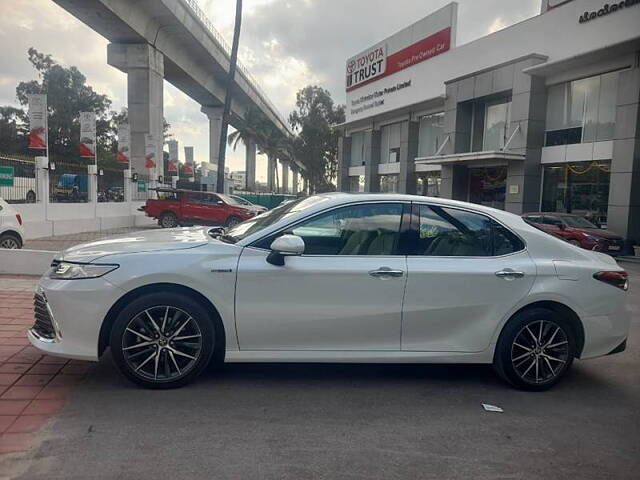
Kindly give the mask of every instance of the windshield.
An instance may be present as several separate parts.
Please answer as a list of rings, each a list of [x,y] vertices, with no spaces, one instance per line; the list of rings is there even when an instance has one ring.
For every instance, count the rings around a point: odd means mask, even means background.
[[[321,202],[330,200],[328,197],[318,196],[314,196],[285,203],[256,217],[245,221],[232,228],[221,238],[226,242],[234,243],[269,227],[279,221],[285,219],[314,206]]]
[[[586,219],[581,217],[572,217],[566,216],[568,217],[561,217],[564,222],[570,227],[575,228],[591,228],[595,229],[599,228]]]
[[[230,195],[229,198],[236,201],[237,204],[246,205],[252,205],[252,203],[245,199],[241,197],[233,195]]]
[[[231,205],[244,205],[237,197],[221,194],[217,194],[226,204]]]

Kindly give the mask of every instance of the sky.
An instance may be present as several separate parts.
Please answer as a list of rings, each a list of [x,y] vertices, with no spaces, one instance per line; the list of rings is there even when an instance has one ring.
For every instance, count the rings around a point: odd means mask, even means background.
[[[318,85],[330,91],[336,103],[345,103],[343,71],[346,59],[447,4],[448,0],[244,0],[240,58],[285,117],[294,109],[296,92],[308,84]],[[107,41],[50,0],[0,0],[0,105],[16,105],[15,88],[20,81],[36,79],[36,74],[26,58],[29,46],[51,55],[62,65],[75,65],[87,78],[87,83],[100,93],[109,95],[113,102],[112,109],[117,110],[126,105],[126,76],[106,63]],[[541,0],[459,0],[457,45],[463,44],[538,14]],[[208,157],[208,123],[198,104],[165,81],[164,96],[164,112],[174,138],[180,142],[181,160],[184,145],[194,146],[196,161],[206,161]],[[236,0],[197,0],[214,25],[231,44]],[[228,164],[231,171],[244,169],[244,148],[240,147],[236,152],[228,151]],[[258,157],[257,179],[266,181],[266,159]]]

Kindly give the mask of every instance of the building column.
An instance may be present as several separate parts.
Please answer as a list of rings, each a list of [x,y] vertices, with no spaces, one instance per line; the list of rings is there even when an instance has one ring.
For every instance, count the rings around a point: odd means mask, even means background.
[[[222,127],[223,107],[216,107],[202,106],[200,111],[208,117],[209,121],[209,162],[217,167],[219,161],[220,139]]]
[[[127,74],[128,120],[130,128],[131,154],[130,167],[133,172],[146,173],[145,162],[145,135],[151,134],[157,143],[156,151],[161,153],[163,149],[163,93],[164,71],[164,55],[149,44],[109,44],[107,48],[107,63]],[[154,182],[159,174],[164,175],[162,156],[156,163]]]
[[[274,193],[275,191],[275,179],[276,175],[277,163],[276,159],[268,157],[267,170],[267,188],[269,192]]]
[[[254,192],[256,188],[256,143],[252,141],[247,141],[245,148],[245,189],[250,192]]]
[[[444,164],[443,163],[441,173],[441,197],[444,198],[464,201],[468,201],[468,169],[466,165]]]
[[[281,160],[280,162],[282,166],[282,180],[281,178],[282,185],[282,189],[281,193],[286,194],[290,193],[289,192],[289,163],[290,162]]]
[[[293,182],[292,192],[290,192],[294,195],[298,195],[298,183],[299,179],[298,172],[298,167],[294,165],[292,165],[292,178]]]
[[[303,192],[308,195],[310,194],[310,190],[309,181],[307,176],[304,176],[303,179]]]
[[[380,186],[378,171],[378,167],[380,160],[381,136],[381,130],[369,130],[364,133],[364,150],[365,172],[365,192],[379,192]]]
[[[401,124],[401,133],[400,156],[399,160],[400,164],[400,169],[398,183],[398,193],[411,194],[416,194],[415,159],[418,153],[419,129],[419,122],[408,121]]]
[[[351,137],[342,136],[338,138],[338,160],[337,183],[337,191],[348,192],[350,191],[350,184],[349,169],[351,161],[351,145],[352,141]]]
[[[624,237],[634,244],[640,244],[640,65],[636,64],[634,68],[620,72],[618,90],[610,181],[610,185],[608,205],[608,228]]]

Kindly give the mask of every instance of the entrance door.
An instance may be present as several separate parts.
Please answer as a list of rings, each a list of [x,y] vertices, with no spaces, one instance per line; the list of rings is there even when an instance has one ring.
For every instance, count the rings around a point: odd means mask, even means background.
[[[505,204],[507,169],[506,165],[497,167],[475,168],[469,168],[469,202],[504,210]]]
[[[398,240],[403,209],[403,205],[398,203],[364,203],[335,209],[315,216],[243,250],[238,267],[236,294],[236,323],[239,342],[241,350],[316,350],[321,351],[386,350],[395,351],[400,350],[402,300],[406,281],[406,257],[398,254]],[[266,261],[269,246],[274,239],[285,233],[296,235],[305,241],[304,255],[285,258],[285,266],[274,266]]]

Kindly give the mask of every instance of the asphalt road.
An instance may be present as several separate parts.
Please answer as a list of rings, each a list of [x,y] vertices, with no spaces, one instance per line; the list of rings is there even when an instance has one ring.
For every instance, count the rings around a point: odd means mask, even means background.
[[[16,466],[23,479],[179,479],[454,479],[638,479],[640,456],[640,265],[624,264],[633,275],[630,307],[634,314],[629,349],[622,354],[576,364],[563,383],[547,393],[516,392],[499,381],[488,366],[234,365],[207,375],[191,387],[171,391],[150,391],[137,388],[123,380],[106,357],[75,393],[56,422],[47,427],[43,442]],[[505,413],[484,412],[482,402],[501,406]]]

